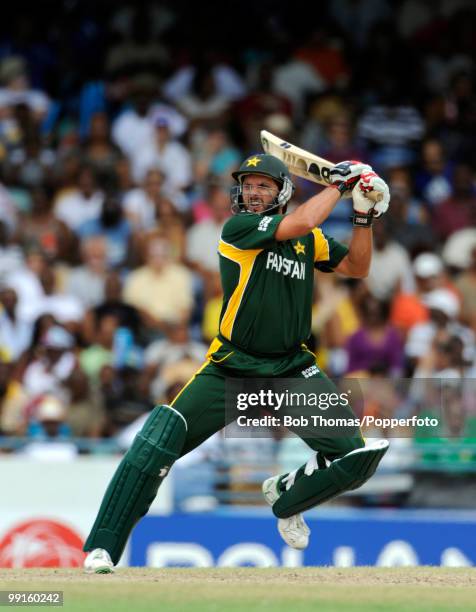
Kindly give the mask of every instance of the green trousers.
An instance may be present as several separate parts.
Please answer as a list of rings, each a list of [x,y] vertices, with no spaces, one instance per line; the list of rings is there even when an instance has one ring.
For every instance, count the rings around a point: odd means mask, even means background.
[[[224,341],[216,339],[211,345],[205,363],[179,393],[170,405],[185,417],[188,428],[182,455],[188,453],[226,425],[225,408],[225,382],[227,378],[245,379],[250,378],[305,378],[304,373],[309,368],[316,365],[316,357],[303,345],[297,352],[283,357],[269,358],[257,357],[237,350],[236,347]],[[365,445],[359,430],[355,435],[347,437],[303,437],[304,441],[314,450],[319,452],[330,461]],[[319,380],[320,389],[333,393],[338,392],[333,382],[320,370],[316,369],[315,378]],[[354,416],[349,408],[348,413],[349,419]]]
[[[157,406],[152,412],[118,467],[106,491],[94,524],[84,546],[85,552],[102,547],[109,552],[114,563],[118,562],[133,526],[146,514],[162,481],[177,458],[189,452],[226,425],[225,398],[226,379],[287,378],[296,379],[314,377],[319,379],[320,389],[330,393],[337,392],[336,386],[316,367],[315,356],[304,346],[288,356],[264,359],[241,352],[226,342],[215,340],[211,346],[205,363],[169,405]],[[319,437],[312,435],[302,438],[317,454],[316,472],[313,468],[311,476],[306,474],[306,466],[302,466],[294,476],[295,485],[284,491],[272,508],[276,516],[285,518],[329,499],[343,491],[361,484],[374,472],[379,458],[359,453],[364,443],[359,431],[346,437]],[[334,462],[326,469],[325,459]],[[354,417],[349,407],[346,415]]]

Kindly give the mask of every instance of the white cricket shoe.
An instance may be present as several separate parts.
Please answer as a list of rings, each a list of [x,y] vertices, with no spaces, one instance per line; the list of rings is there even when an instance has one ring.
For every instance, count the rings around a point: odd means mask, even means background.
[[[278,518],[278,530],[285,543],[293,548],[300,550],[306,549],[309,543],[310,530],[300,513],[287,518]],[[265,480],[262,486],[263,495],[268,504],[272,506],[279,497],[280,493],[277,487],[280,476],[278,475]]]
[[[87,573],[105,574],[114,572],[114,565],[108,552],[100,547],[88,553],[84,561],[84,568]]]

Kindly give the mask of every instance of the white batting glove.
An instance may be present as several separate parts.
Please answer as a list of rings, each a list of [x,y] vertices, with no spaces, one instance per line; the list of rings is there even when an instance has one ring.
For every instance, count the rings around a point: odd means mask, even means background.
[[[352,190],[359,180],[362,173],[365,172],[372,172],[372,167],[357,160],[349,160],[340,162],[331,168],[329,174],[329,179],[331,186],[337,188],[343,197],[351,197]]]
[[[376,219],[388,210],[390,201],[390,193],[389,188],[385,181],[378,175],[374,171],[362,173],[361,177],[356,187],[358,187],[360,191],[364,196],[372,191],[375,191],[382,194],[382,198],[373,206],[373,215]],[[354,190],[352,196],[354,197],[355,189]],[[356,210],[355,203],[354,204],[354,210]]]
[[[390,195],[388,186],[383,179],[374,172],[371,171],[362,173],[361,178],[352,190],[353,206],[354,213],[353,218],[353,225],[358,226],[367,227],[371,226],[373,219],[379,217],[389,209]],[[373,191],[380,193],[382,197],[380,201],[376,202],[366,196]]]

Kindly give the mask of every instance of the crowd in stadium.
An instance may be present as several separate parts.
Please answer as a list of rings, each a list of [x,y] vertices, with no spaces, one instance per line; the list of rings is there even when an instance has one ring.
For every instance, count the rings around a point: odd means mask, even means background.
[[[309,25],[285,3],[271,18],[264,3],[254,8],[233,2],[229,8],[244,20],[231,19],[213,33],[214,2],[195,17],[180,3],[104,3],[98,8],[87,2],[57,3],[56,14],[13,15],[0,26],[0,432],[3,436],[105,438],[114,437],[159,402],[170,401],[203,361],[208,345],[218,331],[221,291],[216,249],[222,226],[230,214],[230,174],[246,155],[260,151],[259,132],[264,128],[329,160],[363,159],[388,181],[392,196],[389,213],[374,225],[374,251],[368,279],[346,280],[334,274],[318,273],[310,348],[317,353],[320,366],[332,377],[470,379],[476,377],[476,149],[474,145],[476,118],[474,4],[462,1],[335,0]],[[325,232],[343,242],[349,239],[351,202],[343,199],[323,227]],[[320,187],[299,178],[292,206],[301,203]],[[462,410],[476,413],[474,405],[463,403]]]

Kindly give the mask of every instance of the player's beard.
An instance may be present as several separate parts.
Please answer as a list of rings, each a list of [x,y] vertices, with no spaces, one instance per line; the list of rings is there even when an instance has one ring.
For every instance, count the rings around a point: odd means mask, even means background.
[[[261,198],[254,198],[249,201],[247,205],[246,205],[249,212],[257,213],[261,213],[266,211],[268,207],[263,201]]]

